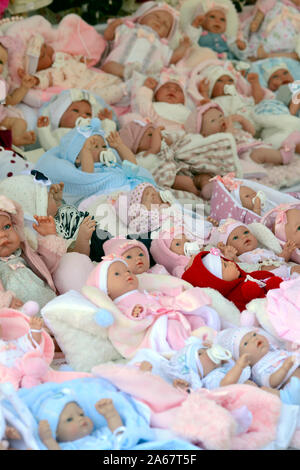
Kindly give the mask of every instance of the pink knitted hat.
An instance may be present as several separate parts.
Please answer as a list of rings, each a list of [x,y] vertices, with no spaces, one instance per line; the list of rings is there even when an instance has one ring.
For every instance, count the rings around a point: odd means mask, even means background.
[[[216,246],[219,242],[223,242],[225,246],[227,243],[228,237],[229,237],[233,230],[240,226],[248,227],[246,225],[241,222],[231,218],[228,218],[223,224],[218,227],[214,227],[211,233],[210,240],[209,238],[209,243]]]
[[[286,214],[288,210],[295,209],[299,209],[300,211],[300,204],[294,203],[291,204],[283,204],[277,207],[276,210],[276,214],[274,226],[274,233],[277,238],[285,243],[287,240],[285,228],[287,221],[287,216]]]
[[[149,127],[158,127],[153,124],[145,122],[141,120],[135,120],[130,122],[124,126],[122,128],[119,132],[121,138],[125,145],[136,155],[141,140],[144,134]]]
[[[238,327],[232,328],[225,329],[218,333],[215,339],[215,342],[231,352],[233,359],[236,360],[239,358],[239,351],[240,343],[243,337],[247,334],[252,331],[256,331],[256,329],[245,327]]]
[[[197,108],[191,112],[186,121],[184,127],[185,125],[185,130],[189,133],[200,134],[201,132],[202,122],[203,116],[205,112],[212,108],[214,108],[219,109],[223,114],[223,111],[221,107],[216,103],[211,101],[211,102],[205,104]]]
[[[169,231],[161,231],[159,234],[159,238],[152,241],[150,249],[151,254],[156,263],[164,266],[170,274],[173,274],[174,269],[179,266],[185,267],[188,263],[190,258],[184,255],[179,255],[170,250],[171,242],[172,244],[173,239],[182,236],[182,229],[175,229],[171,232]]]
[[[91,273],[88,278],[85,284],[88,286],[95,287],[99,289],[108,295],[107,284],[107,280],[108,270],[111,265],[115,262],[119,261],[123,263],[128,266],[125,260],[112,255],[107,257],[103,257],[103,261],[101,261]]]
[[[154,92],[154,94],[165,84],[170,82],[172,83],[176,83],[181,89],[184,95],[185,101],[185,103],[187,98],[186,93],[186,85],[187,81],[186,77],[181,74],[178,73],[175,68],[170,67],[168,68],[163,68],[160,74],[159,82]]]
[[[167,12],[172,16],[173,22],[168,35],[166,39],[171,40],[176,32],[178,27],[179,13],[172,7],[165,3],[158,3],[155,1],[146,1],[134,14],[132,19],[140,23],[143,18],[150,13],[156,11],[160,11]]]
[[[148,251],[145,245],[137,240],[131,240],[124,238],[120,237],[116,237],[106,241],[103,245],[103,249],[106,256],[110,255],[112,254],[121,258],[124,253],[132,248],[140,248],[146,256],[150,264],[150,259]]]

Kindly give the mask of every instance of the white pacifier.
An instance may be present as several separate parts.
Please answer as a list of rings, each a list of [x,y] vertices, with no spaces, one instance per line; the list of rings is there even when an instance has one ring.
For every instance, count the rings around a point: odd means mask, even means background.
[[[184,243],[184,252],[185,256],[190,257],[195,254],[197,254],[200,252],[200,248],[197,242],[195,241],[193,242],[188,242]]]
[[[262,207],[264,206],[267,199],[267,198],[266,194],[262,191],[258,191],[256,195],[252,200],[253,205],[254,204],[256,199],[259,198],[261,202]]]
[[[223,361],[227,361],[231,359],[232,355],[230,351],[217,344],[213,344],[212,347],[207,350],[207,354],[212,361],[216,364],[219,364]]]
[[[159,192],[161,198],[164,203],[168,203],[173,204],[174,200],[174,198],[170,190],[163,190]]]
[[[80,116],[80,117],[77,118],[75,122],[75,126],[77,127],[81,127],[88,126],[90,124],[91,120],[90,118],[84,118]]]
[[[224,94],[227,95],[235,96],[239,94],[238,93],[236,89],[235,85],[225,85],[224,88]]]
[[[107,166],[111,166],[116,164],[117,160],[115,153],[109,147],[109,149],[101,151],[99,159],[100,159],[100,163],[101,163]]]

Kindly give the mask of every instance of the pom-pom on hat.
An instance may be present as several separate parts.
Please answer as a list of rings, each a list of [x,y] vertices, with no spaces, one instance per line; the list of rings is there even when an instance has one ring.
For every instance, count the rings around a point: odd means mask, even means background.
[[[241,222],[231,218],[228,218],[222,225],[213,228],[209,241],[211,244],[216,245],[220,242],[224,243],[225,246],[227,243],[228,238],[232,232],[234,230],[238,227],[240,226],[247,227],[246,225]]]
[[[145,245],[137,240],[131,240],[124,238],[118,237],[107,240],[103,245],[103,249],[106,257],[107,256],[112,254],[116,256],[121,257],[124,253],[133,248],[140,248],[143,252],[150,264],[150,259],[148,251]]]
[[[108,269],[113,263],[118,261],[124,263],[128,268],[128,265],[124,259],[113,255],[111,255],[101,258],[103,259],[91,273],[86,282],[86,285],[98,288],[102,291],[108,296],[107,281]]]
[[[145,132],[151,127],[158,127],[153,124],[145,122],[141,120],[135,120],[130,122],[123,126],[119,133],[121,138],[124,143],[132,152],[136,154],[138,150],[140,142]]]
[[[215,342],[231,352],[233,359],[236,360],[239,358],[239,351],[240,343],[243,337],[247,334],[252,331],[257,331],[252,328],[243,327],[230,328],[223,330],[217,334]]]
[[[203,116],[209,109],[215,108],[219,110],[223,113],[223,111],[221,107],[216,103],[211,101],[212,102],[210,102],[198,107],[191,112],[185,123],[185,130],[189,133],[193,133],[197,134],[201,133],[202,124]]]

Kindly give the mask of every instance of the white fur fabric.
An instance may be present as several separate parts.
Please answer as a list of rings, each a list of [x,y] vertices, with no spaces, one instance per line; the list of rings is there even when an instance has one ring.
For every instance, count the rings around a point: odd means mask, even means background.
[[[257,222],[255,222],[250,224],[249,223],[248,227],[253,234],[257,239],[259,243],[268,249],[273,251],[278,255],[282,250],[282,248],[278,240],[269,228],[262,224]]]

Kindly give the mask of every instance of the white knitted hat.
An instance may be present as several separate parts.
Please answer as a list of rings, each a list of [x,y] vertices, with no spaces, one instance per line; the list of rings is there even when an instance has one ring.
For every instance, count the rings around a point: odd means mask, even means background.
[[[208,271],[220,279],[222,279],[222,266],[221,257],[210,253],[203,257],[202,260],[203,264]]]
[[[231,352],[233,359],[236,360],[239,358],[239,351],[240,343],[243,337],[247,334],[252,331],[256,331],[255,329],[246,327],[237,327],[235,328],[231,328],[225,329],[219,332],[218,333],[215,339],[215,342]]]
[[[267,65],[263,66],[262,67],[264,73],[264,77],[267,83],[268,83],[269,80],[272,74],[276,72],[277,70],[282,69],[290,71],[289,70],[287,64],[286,64],[283,62],[278,62],[275,66],[274,64],[268,67]]]
[[[211,97],[216,81],[222,76],[225,75],[230,77],[233,79],[234,83],[236,83],[236,79],[234,75],[228,70],[221,66],[215,65],[211,65],[203,70],[201,74],[201,78],[207,78],[209,82],[209,97]]]

